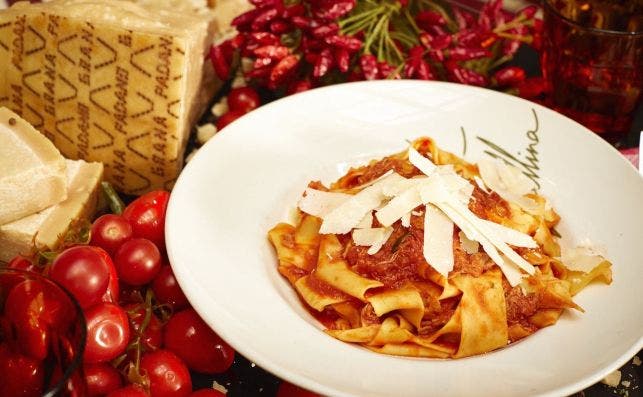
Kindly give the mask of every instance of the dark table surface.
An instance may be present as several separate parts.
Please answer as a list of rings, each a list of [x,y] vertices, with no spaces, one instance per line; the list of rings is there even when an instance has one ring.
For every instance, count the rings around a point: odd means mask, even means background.
[[[226,373],[215,375],[192,374],[195,388],[211,387],[216,382],[226,388],[230,397],[261,396],[274,397],[282,380],[256,365],[251,361],[237,353],[233,366]],[[600,382],[584,390],[574,394],[574,397],[602,397],[606,396],[643,397],[643,366],[638,359],[643,359],[643,351],[640,351],[635,358],[630,358],[626,364],[618,370],[621,372],[621,380],[618,386],[612,387]],[[634,147],[639,143],[639,131],[643,131],[643,103],[638,109],[634,122],[628,134],[614,144],[618,148]],[[520,49],[513,63],[524,67],[529,75],[539,75],[538,54],[525,47]],[[214,122],[213,117],[208,111],[201,123]],[[230,89],[225,86],[221,93],[213,102],[215,102]],[[188,147],[188,154],[195,144],[192,140]],[[264,100],[270,100],[269,94],[264,92]],[[426,395],[431,395],[429,387]]]

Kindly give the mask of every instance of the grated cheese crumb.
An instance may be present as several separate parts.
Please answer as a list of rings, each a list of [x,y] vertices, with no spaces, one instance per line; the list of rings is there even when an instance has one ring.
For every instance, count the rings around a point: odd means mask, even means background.
[[[241,58],[241,70],[244,72],[248,72],[252,70],[254,66],[254,61],[250,58],[246,57],[242,57],[244,58]]]
[[[197,142],[201,145],[203,145],[217,133],[217,129],[215,125],[211,123],[208,123],[197,127]]]
[[[637,366],[640,366],[642,362],[640,358],[638,356],[634,356],[633,360],[632,361],[633,364]]]
[[[186,156],[185,161],[187,163],[192,160],[192,159],[196,154],[198,150],[199,149],[195,149],[187,155],[189,156]]]
[[[613,387],[617,387],[619,384],[621,380],[621,370],[617,370],[607,375],[601,382],[609,386]]]
[[[237,75],[232,81],[231,86],[232,88],[236,88],[243,87],[247,86],[247,83],[245,79],[242,75]]]
[[[216,381],[213,381],[212,389],[219,391],[224,394],[227,394],[228,391],[227,388],[220,384],[215,380]],[[229,386],[229,383],[228,384]]]
[[[212,106],[211,111],[211,112],[214,116],[219,117],[227,112],[229,109],[227,101],[227,97],[224,96],[217,102]]]
[[[628,387],[630,386],[631,382],[626,380],[625,380],[621,382],[621,386],[622,385],[627,388]]]

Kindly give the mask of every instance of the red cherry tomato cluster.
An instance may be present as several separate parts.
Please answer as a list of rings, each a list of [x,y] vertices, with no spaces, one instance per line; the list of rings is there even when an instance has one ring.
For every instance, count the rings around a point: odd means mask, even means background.
[[[220,130],[243,115],[255,109],[261,105],[260,97],[254,89],[250,87],[238,87],[231,89],[227,97],[228,111],[220,116],[216,121],[217,130]]]
[[[109,214],[100,217],[92,223],[89,245],[74,245],[62,251],[44,268],[36,267],[28,258],[17,257],[9,263],[10,267],[33,271],[41,270],[64,287],[76,298],[83,310],[87,329],[87,341],[83,356],[84,370],[88,396],[133,397],[187,397],[194,394],[189,370],[209,374],[225,372],[232,365],[235,353],[194,311],[180,288],[168,263],[165,252],[164,225],[169,192],[157,191],[141,196],[128,205],[121,215]],[[71,316],[58,303],[60,299],[40,286],[26,281],[12,287],[6,298],[6,318],[21,326],[19,344],[25,347],[19,354],[0,344],[0,377],[11,374],[12,382],[0,382],[0,396],[6,397],[39,395],[42,391],[36,388],[45,374],[42,361],[50,348],[48,329],[65,316]],[[218,396],[220,392],[209,389],[196,396]],[[245,100],[237,98],[237,107]]]

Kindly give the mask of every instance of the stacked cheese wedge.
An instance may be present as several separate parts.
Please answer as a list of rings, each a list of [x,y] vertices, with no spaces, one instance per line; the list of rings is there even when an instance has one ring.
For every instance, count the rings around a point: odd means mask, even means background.
[[[209,9],[176,6],[181,2],[167,0],[136,2],[120,0],[55,0],[50,2],[35,4],[19,2],[0,13],[0,106],[8,107],[42,131],[67,158],[104,162],[106,178],[120,191],[131,194],[141,194],[151,190],[171,187],[182,167],[184,152],[191,128],[221,84],[206,57],[216,28],[214,13]]]
[[[103,173],[103,165],[99,163],[88,163],[84,161],[66,160],[48,139],[27,122],[8,109],[0,108],[0,262],[6,262],[18,254],[28,254],[34,250],[53,249],[58,245],[74,222],[83,219],[91,219],[98,205],[99,188]]]
[[[425,175],[412,178],[406,178],[392,171],[371,182],[354,195],[335,192],[325,192],[308,188],[298,207],[304,212],[322,218],[320,234],[342,234],[351,233],[355,245],[369,246],[368,254],[375,255],[392,235],[392,225],[399,220],[404,227],[410,227],[410,216],[424,214],[424,239],[423,254],[427,262],[446,278],[454,266],[453,243],[454,224],[461,230],[460,237],[466,249],[476,249],[480,245],[489,256],[501,269],[512,286],[519,285],[523,276],[535,274],[535,267],[516,253],[512,247],[537,248],[537,244],[532,237],[511,228],[478,217],[467,207],[473,192],[473,185],[455,172],[452,166],[437,166],[413,148],[409,148],[408,157],[410,162]],[[510,177],[519,178],[501,164],[487,163],[479,184],[486,189],[485,183],[489,181],[504,195],[520,196],[522,205],[529,206],[529,202],[514,190],[508,189],[506,185],[517,186],[520,191],[523,186],[512,182]],[[372,227],[373,213],[380,227]]]

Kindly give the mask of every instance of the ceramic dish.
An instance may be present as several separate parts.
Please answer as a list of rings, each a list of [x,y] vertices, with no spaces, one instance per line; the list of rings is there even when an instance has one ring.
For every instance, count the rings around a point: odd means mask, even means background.
[[[268,104],[237,120],[204,146],[184,170],[177,183],[168,208],[166,234],[169,257],[178,280],[192,304],[210,326],[242,354],[273,374],[319,393],[336,396],[462,396],[569,395],[596,382],[631,358],[643,345],[643,317],[640,304],[643,300],[643,249],[643,180],[618,152],[582,126],[539,105],[493,91],[446,83],[407,81],[380,81],[348,84],[313,90]],[[342,174],[351,166],[404,149],[408,140],[424,135],[434,137],[440,147],[474,162],[486,155],[502,157],[529,173],[542,194],[549,198],[563,219],[558,228],[564,239],[575,243],[587,238],[606,247],[613,264],[614,282],[609,286],[594,283],[574,298],[587,312],[567,311],[556,325],[546,328],[516,344],[488,354],[457,360],[413,359],[381,355],[339,341],[321,332],[322,326],[304,310],[293,289],[276,271],[276,256],[265,234],[276,222],[285,220],[310,179],[329,182]]]

